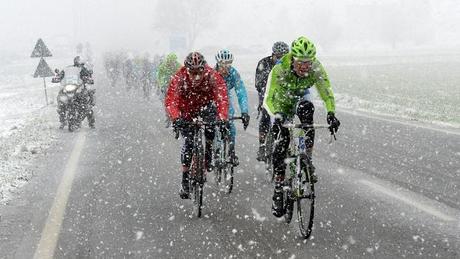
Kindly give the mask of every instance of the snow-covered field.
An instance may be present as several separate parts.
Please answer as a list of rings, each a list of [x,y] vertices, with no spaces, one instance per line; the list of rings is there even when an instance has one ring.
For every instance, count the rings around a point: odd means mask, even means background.
[[[328,57],[320,58],[329,73],[337,99],[338,113],[341,107],[358,112],[362,111],[388,115],[409,120],[414,120],[438,126],[460,128],[460,59],[460,55],[449,55],[447,56],[378,57]],[[5,201],[18,187],[27,182],[34,173],[30,165],[37,156],[43,155],[56,137],[58,124],[54,99],[58,89],[50,83],[50,78],[47,79],[48,97],[51,104],[46,107],[42,79],[31,77],[38,63],[38,59],[25,58],[19,61],[0,66],[0,201]],[[254,73],[257,62],[262,56],[241,56],[236,56],[235,65],[239,70],[248,88],[254,91]],[[64,59],[47,59],[51,68],[60,67],[71,63],[72,57]]]
[[[458,104],[460,100],[460,55],[453,55],[444,57],[432,56],[405,58],[401,58],[401,62],[397,63],[395,59],[381,59],[379,63],[367,63],[356,60],[354,64],[345,65],[333,60],[327,61],[332,63],[327,68],[330,77],[334,85],[338,106],[356,110],[360,110],[399,117],[414,121],[422,121],[433,125],[460,128],[460,108]]]

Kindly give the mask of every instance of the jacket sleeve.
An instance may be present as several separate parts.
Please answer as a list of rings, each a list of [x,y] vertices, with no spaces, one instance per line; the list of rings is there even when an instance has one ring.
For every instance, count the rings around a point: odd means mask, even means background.
[[[217,107],[217,111],[219,119],[224,120],[228,120],[229,101],[228,99],[227,86],[224,79],[222,77],[219,73],[215,72],[214,71],[212,80],[213,80],[215,85],[214,98]]]
[[[239,105],[241,113],[248,113],[248,103],[247,92],[244,83],[241,78],[240,73],[239,75],[238,71],[234,70],[234,78],[236,83],[235,85],[235,89],[238,100]]]
[[[316,81],[315,85],[318,92],[325,105],[327,112],[335,112],[335,100],[328,76],[323,66],[318,62],[317,67],[318,68],[315,68],[316,77]]]
[[[275,107],[275,98],[278,87],[279,89],[278,80],[278,70],[279,65],[278,65],[273,68],[268,77],[266,89],[263,104],[264,107],[271,117],[272,116],[273,116],[278,112]]]
[[[180,107],[179,105],[181,101],[181,97],[179,93],[179,87],[180,77],[178,76],[179,72],[172,78],[172,79],[168,88],[165,100],[165,104],[166,110],[169,116],[173,121],[176,119],[180,118],[181,114]]]
[[[263,83],[264,75],[264,71],[265,69],[263,60],[260,60],[257,65],[256,69],[255,78],[255,86],[256,90],[260,93],[261,92],[263,87],[264,87]]]

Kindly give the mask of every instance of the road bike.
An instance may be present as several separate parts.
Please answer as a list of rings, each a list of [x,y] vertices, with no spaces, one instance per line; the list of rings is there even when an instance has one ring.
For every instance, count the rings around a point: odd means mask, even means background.
[[[291,222],[295,209],[297,216],[297,220],[300,233],[300,236],[306,239],[311,235],[313,225],[315,201],[315,181],[313,178],[315,168],[312,163],[311,153],[308,152],[305,143],[306,133],[308,130],[328,128],[331,133],[331,137],[330,144],[336,138],[332,128],[328,125],[294,124],[284,124],[283,127],[289,128],[290,136],[290,142],[288,152],[287,160],[289,168],[289,173],[284,181],[283,190],[284,207],[285,215],[284,213],[285,222],[289,224]]]
[[[187,127],[191,127],[193,131],[193,142],[192,157],[190,169],[189,187],[190,193],[189,197],[192,201],[194,206],[194,213],[197,217],[201,217],[202,213],[203,203],[203,193],[204,185],[206,181],[206,174],[204,152],[204,148],[205,144],[203,142],[205,141],[204,134],[205,127],[215,127],[215,123],[211,123],[203,121],[202,118],[197,118],[191,122],[187,123]],[[179,136],[179,132],[176,132],[176,140]]]
[[[232,193],[234,181],[234,167],[238,166],[238,161],[236,161],[236,157],[230,154],[230,134],[221,135],[223,134],[219,131],[217,131],[215,136],[214,147],[214,161],[215,181],[217,186],[223,186],[228,194]],[[229,120],[242,120],[242,117],[233,117]]]

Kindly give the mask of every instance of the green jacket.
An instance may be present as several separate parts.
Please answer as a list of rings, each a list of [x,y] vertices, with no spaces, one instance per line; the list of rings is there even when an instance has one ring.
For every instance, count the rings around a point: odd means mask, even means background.
[[[160,89],[162,92],[166,92],[166,90],[168,87],[172,76],[178,71],[181,66],[181,65],[177,60],[177,56],[172,53],[167,55],[165,59],[160,63],[157,72],[157,85]]]
[[[313,63],[312,72],[305,77],[298,77],[292,70],[292,54],[288,53],[281,59],[281,63],[274,66],[269,76],[267,83],[266,91],[264,99],[264,106],[268,113],[272,115],[279,113],[289,116],[293,116],[295,113],[296,104],[300,101],[310,87],[315,86],[322,100],[324,101],[327,112],[335,112],[335,101],[334,97],[327,74],[320,62],[316,59]]]

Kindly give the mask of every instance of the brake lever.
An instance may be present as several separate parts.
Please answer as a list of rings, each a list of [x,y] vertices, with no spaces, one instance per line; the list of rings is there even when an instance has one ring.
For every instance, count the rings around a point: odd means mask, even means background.
[[[179,139],[180,135],[180,134],[179,130],[174,130],[175,134],[175,138],[176,140]]]
[[[328,144],[332,144],[332,142],[337,140],[336,137],[335,133],[331,125],[329,128],[329,129],[331,133],[330,136],[331,134],[330,140]]]

